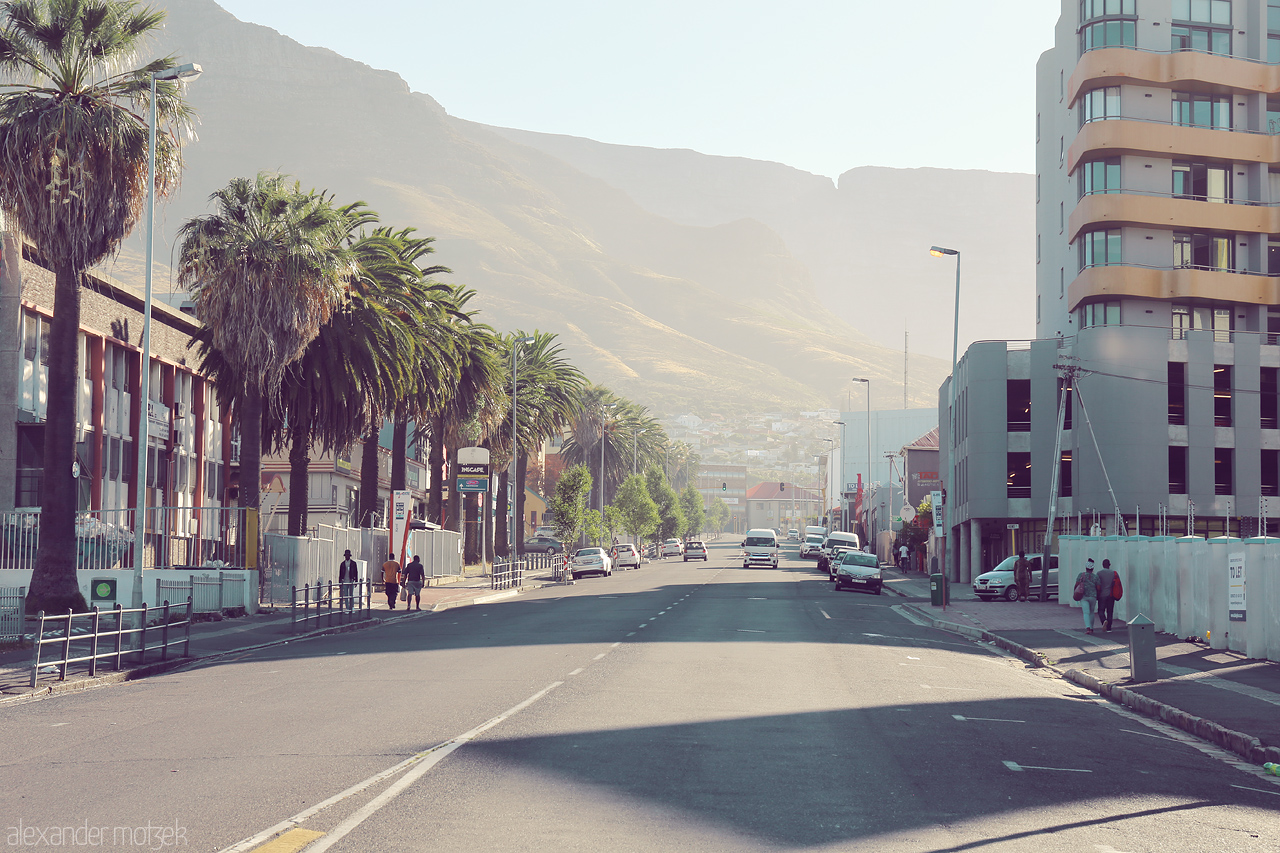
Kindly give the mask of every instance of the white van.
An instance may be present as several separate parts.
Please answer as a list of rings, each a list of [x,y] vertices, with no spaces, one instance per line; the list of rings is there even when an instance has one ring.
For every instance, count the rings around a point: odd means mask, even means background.
[[[823,526],[805,526],[805,535],[800,545],[799,554],[800,558],[816,558],[821,551],[826,537],[826,530]]]
[[[777,535],[774,530],[765,528],[749,530],[743,542],[743,552],[742,556],[744,569],[755,566],[778,568],[779,548]]]

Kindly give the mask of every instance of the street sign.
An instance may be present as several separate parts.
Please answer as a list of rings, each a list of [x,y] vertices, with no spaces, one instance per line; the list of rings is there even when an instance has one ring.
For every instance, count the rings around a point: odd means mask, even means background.
[[[457,467],[457,475],[460,477],[486,477],[489,473],[489,467],[487,463],[460,463]]]
[[[940,537],[945,535],[942,497],[942,493],[939,489],[931,492],[931,497],[933,517],[934,535]]]
[[[1019,523],[1007,523],[1006,528],[1008,530],[1019,530]]]
[[[461,476],[456,479],[457,487],[457,491],[461,493],[478,492],[480,493],[487,492],[489,487],[489,481],[488,477],[465,477]]]
[[[1228,597],[1229,621],[1247,621],[1246,596],[1245,561],[1246,556],[1244,552],[1229,554],[1228,561]]]

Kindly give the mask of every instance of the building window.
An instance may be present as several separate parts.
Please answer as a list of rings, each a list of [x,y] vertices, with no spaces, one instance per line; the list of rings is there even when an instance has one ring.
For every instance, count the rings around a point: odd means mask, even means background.
[[[1008,452],[1007,457],[1007,498],[1029,498],[1031,494],[1031,454],[1026,452]]]
[[[1234,266],[1233,259],[1234,244],[1231,236],[1199,233],[1175,232],[1173,236],[1173,267],[1178,268],[1196,268],[1216,270],[1232,270]]]
[[[1172,122],[1177,125],[1201,127],[1224,130],[1231,129],[1231,96],[1175,92],[1172,101]]]
[[[1078,168],[1078,196],[1082,197],[1087,195],[1103,193],[1118,193],[1121,189],[1121,163],[1119,157],[1088,161]]]
[[[1260,399],[1260,429],[1277,429],[1280,425],[1280,387],[1278,387],[1278,375],[1279,371],[1275,368],[1263,367],[1260,371],[1259,395]]]
[[[1275,345],[1280,342],[1280,309],[1272,308],[1268,308],[1267,325],[1267,333],[1264,343],[1271,345]]]
[[[1173,0],[1172,7],[1172,16],[1174,20],[1198,23],[1205,23],[1227,27],[1231,26],[1231,0]]]
[[[1226,166],[1175,161],[1172,165],[1172,193],[1174,197],[1221,203],[1228,201],[1230,197],[1230,167]]]
[[[1234,495],[1233,476],[1234,452],[1232,448],[1214,448],[1214,480],[1215,495]]]
[[[1072,497],[1072,453],[1069,449],[1062,452],[1060,459],[1059,470],[1059,481],[1058,494],[1062,497]]]
[[[1214,425],[1218,427],[1232,427],[1232,365],[1214,365]]]
[[[1073,390],[1066,378],[1058,378],[1058,401],[1060,406],[1064,406],[1063,417],[1063,429],[1066,430],[1072,429],[1073,417]],[[1065,404],[1062,402],[1061,397],[1065,391],[1066,397]]]
[[[1080,270],[1096,266],[1121,264],[1122,258],[1121,229],[1088,231],[1078,239]]]
[[[1031,432],[1031,381],[1027,379],[1012,379],[1007,381],[1006,403],[1007,407],[1007,432]]]
[[[1187,456],[1188,447],[1175,445],[1168,448],[1169,472],[1169,494],[1188,494],[1187,469]]]
[[[1080,34],[1080,47],[1081,53],[1094,49],[1112,46],[1136,46],[1136,15],[1135,0],[1082,0],[1080,7],[1080,19],[1082,23]]]
[[[1267,18],[1268,40],[1268,52],[1267,61],[1273,63],[1280,63],[1280,0],[1268,0]]]
[[[1280,496],[1280,451],[1262,449],[1261,454],[1261,483],[1260,494],[1265,497]]]
[[[1186,425],[1186,364],[1181,362],[1169,362],[1167,371],[1168,379],[1167,383],[1168,403],[1168,423],[1174,425]]]
[[[1117,325],[1121,324],[1121,317],[1120,302],[1116,300],[1101,302],[1094,302],[1083,305],[1077,309],[1079,327],[1086,328],[1094,326]]]
[[[1081,96],[1079,112],[1081,125],[1095,121],[1120,118],[1120,86],[1095,88]]]

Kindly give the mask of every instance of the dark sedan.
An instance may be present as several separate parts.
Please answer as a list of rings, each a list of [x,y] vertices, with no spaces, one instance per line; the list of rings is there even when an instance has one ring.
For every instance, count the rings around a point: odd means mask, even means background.
[[[882,592],[882,576],[876,555],[858,551],[845,551],[835,569],[835,589],[840,590],[846,588],[873,592],[879,596]]]
[[[561,542],[553,538],[544,536],[536,536],[525,539],[523,545],[523,551],[526,553],[539,553],[556,554],[563,553],[565,550]]]

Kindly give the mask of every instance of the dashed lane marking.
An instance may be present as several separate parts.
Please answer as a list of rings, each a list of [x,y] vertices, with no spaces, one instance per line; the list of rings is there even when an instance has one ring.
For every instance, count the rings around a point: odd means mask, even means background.
[[[609,647],[612,648],[616,648],[621,645],[621,641],[619,641],[614,643]]]
[[[763,630],[751,629],[737,629],[738,632],[759,633],[767,633]]]
[[[1013,723],[1024,723],[1027,721],[1006,719],[986,718],[976,718],[959,715],[951,715],[958,721],[992,722]]]
[[[597,661],[605,657],[607,653],[600,653],[592,659]]]
[[[1002,762],[1010,771],[1020,772],[1028,770],[1037,770],[1044,771],[1065,772],[1090,773],[1093,771],[1086,769],[1045,767],[1037,766],[1023,766],[1011,761],[1006,760]]]
[[[820,608],[819,611],[826,619],[831,619],[832,617],[830,615]]]
[[[580,667],[569,673],[569,676],[575,676],[582,673],[584,669]]]

